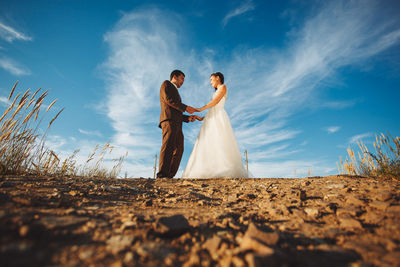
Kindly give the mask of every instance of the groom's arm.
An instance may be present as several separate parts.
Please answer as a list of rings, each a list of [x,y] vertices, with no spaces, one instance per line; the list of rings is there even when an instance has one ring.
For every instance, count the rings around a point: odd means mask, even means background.
[[[185,112],[187,107],[187,105],[183,104],[180,100],[178,94],[177,96],[177,92],[176,88],[172,88],[170,85],[169,87],[167,81],[165,81],[162,85],[160,91],[160,95],[167,105],[182,112]]]

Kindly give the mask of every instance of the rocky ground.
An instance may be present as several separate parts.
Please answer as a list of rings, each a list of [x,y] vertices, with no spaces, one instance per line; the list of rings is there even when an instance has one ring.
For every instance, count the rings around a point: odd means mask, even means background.
[[[398,181],[356,177],[333,176],[318,178],[290,179],[212,179],[206,180],[98,179],[34,177],[21,177],[9,176],[0,178],[0,266],[46,266],[50,265],[75,266],[283,266],[400,266],[400,185]]]

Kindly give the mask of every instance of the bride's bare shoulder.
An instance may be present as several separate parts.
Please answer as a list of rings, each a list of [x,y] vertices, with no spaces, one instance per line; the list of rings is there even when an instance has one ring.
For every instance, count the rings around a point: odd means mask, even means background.
[[[222,92],[226,92],[227,90],[227,88],[225,84],[223,84],[218,87],[218,91]]]

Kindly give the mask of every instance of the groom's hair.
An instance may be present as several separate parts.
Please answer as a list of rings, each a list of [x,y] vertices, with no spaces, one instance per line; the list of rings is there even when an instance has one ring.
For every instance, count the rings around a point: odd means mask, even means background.
[[[177,77],[181,75],[185,76],[185,74],[180,70],[173,70],[170,75],[170,79],[171,81],[174,76],[175,76]]]
[[[221,84],[225,83],[224,82],[224,75],[220,72],[215,72],[213,73],[209,76],[219,77],[220,79]]]

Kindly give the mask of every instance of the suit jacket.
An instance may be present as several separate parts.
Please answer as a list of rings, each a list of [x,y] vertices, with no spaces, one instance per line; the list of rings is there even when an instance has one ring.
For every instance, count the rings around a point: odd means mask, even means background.
[[[170,81],[166,80],[161,84],[160,90],[160,101],[161,109],[159,125],[161,129],[161,123],[168,120],[178,122],[189,122],[189,116],[181,114],[186,110],[187,105],[186,105],[181,102],[181,98],[177,89]]]

